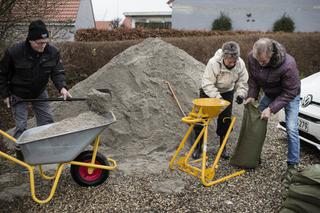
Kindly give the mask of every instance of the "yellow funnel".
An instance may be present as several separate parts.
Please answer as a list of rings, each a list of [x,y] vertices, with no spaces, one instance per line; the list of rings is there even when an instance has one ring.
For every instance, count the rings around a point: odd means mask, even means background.
[[[194,106],[196,106],[196,108],[202,108],[202,113],[204,114],[208,114],[208,116],[212,118],[218,116],[229,104],[230,106],[230,102],[227,101],[222,99],[214,98],[200,98],[198,99],[194,99],[193,102]]]

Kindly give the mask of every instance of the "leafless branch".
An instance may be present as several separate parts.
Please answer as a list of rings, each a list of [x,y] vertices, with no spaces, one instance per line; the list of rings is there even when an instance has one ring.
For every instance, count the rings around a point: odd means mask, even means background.
[[[115,29],[120,27],[121,18],[117,17],[119,18],[116,18],[111,21],[111,25],[112,29]]]
[[[62,8],[63,4],[67,4],[66,3],[71,0],[0,0],[0,40],[5,40],[9,36],[7,32],[20,24],[26,24],[35,19],[52,20],[57,20],[59,15],[58,10]]]

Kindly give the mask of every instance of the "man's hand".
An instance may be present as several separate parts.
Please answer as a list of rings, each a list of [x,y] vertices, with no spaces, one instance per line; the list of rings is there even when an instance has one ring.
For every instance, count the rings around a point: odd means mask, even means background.
[[[262,111],[260,118],[264,120],[268,120],[271,116],[271,109],[268,107]]]
[[[244,103],[245,105],[249,103],[254,103],[255,99],[251,97],[250,97],[246,99]]]
[[[64,88],[63,87],[60,91],[60,94],[63,95],[63,99],[66,100],[67,100],[68,97],[72,98],[71,94]]]
[[[244,97],[242,96],[237,96],[236,99],[235,103],[236,102],[238,104],[242,104],[244,99]]]
[[[6,97],[3,101],[7,106],[7,108],[10,108],[10,97]]]

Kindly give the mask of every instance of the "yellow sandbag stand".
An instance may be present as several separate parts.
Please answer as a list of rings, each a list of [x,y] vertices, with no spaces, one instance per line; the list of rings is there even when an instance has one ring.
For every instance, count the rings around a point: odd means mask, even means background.
[[[194,106],[193,106],[192,110],[187,117],[183,117],[182,121],[190,125],[188,130],[174,154],[170,162],[169,166],[171,170],[174,170],[175,166],[180,170],[187,173],[199,178],[204,186],[211,186],[225,181],[229,179],[243,174],[246,170],[242,170],[231,174],[216,180],[214,180],[215,175],[222,152],[226,144],[233,127],[235,123],[236,118],[234,117],[231,118],[231,123],[229,127],[223,142],[216,156],[212,166],[207,167],[208,164],[207,149],[208,127],[213,118],[217,117],[230,103],[226,100],[214,98],[202,98],[198,99],[194,99],[193,102]],[[179,153],[184,147],[187,140],[194,128],[195,124],[199,125],[199,124],[203,125],[203,128],[188,152],[178,157]],[[203,135],[202,156],[200,159],[195,160],[191,160],[190,158],[200,140]],[[194,166],[201,161],[201,167]]]

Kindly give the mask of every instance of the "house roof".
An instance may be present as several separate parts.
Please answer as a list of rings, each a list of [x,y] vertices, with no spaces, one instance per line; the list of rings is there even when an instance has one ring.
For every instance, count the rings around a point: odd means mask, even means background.
[[[123,13],[124,16],[129,17],[144,16],[171,16],[172,14],[172,12],[162,11],[158,11],[160,12],[127,12]]]
[[[29,18],[39,18],[43,19],[47,22],[69,22],[73,23],[76,21],[80,4],[80,0],[47,0],[45,4],[34,4],[32,0],[28,0],[16,4],[14,8],[13,7],[13,12],[14,16],[24,18],[22,17]],[[28,13],[25,11],[29,11]]]
[[[51,19],[50,21],[64,22],[69,21],[74,22],[76,21],[79,8],[80,4],[80,0],[67,0],[57,5],[56,10],[56,15],[52,17],[48,16],[46,17],[45,15],[45,18]]]

